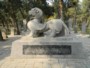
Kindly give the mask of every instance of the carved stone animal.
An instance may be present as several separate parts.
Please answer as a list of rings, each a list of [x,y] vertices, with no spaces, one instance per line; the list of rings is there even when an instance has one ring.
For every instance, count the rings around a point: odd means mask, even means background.
[[[65,35],[69,35],[69,30],[67,26],[65,24],[61,19],[51,19],[53,20],[49,20],[47,23],[46,21],[47,25],[47,27],[50,29],[46,32],[44,33],[48,36],[54,37],[61,36],[62,36],[63,33],[62,33],[65,28]],[[64,35],[63,34],[63,36],[64,36]]]
[[[54,37],[60,34],[63,29],[63,27],[64,27],[67,33],[64,35],[69,35],[69,30],[65,24],[61,19],[54,19],[50,20],[45,23],[41,23],[41,22],[43,15],[43,11],[40,9],[36,7],[34,8],[33,8],[29,11],[29,15],[30,15],[32,20],[29,21],[27,25],[30,30],[31,31],[29,35],[33,37],[39,36],[37,35],[41,32],[44,33],[45,37],[46,36]]]

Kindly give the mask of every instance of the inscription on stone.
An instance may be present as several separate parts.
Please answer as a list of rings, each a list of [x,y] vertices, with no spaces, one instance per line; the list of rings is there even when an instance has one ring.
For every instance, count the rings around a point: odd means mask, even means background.
[[[23,54],[26,55],[70,55],[71,53],[71,46],[69,45],[23,45]]]

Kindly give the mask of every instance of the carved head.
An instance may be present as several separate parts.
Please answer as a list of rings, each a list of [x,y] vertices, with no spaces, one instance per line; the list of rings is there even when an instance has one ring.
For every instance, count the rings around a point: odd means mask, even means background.
[[[30,17],[39,19],[40,18],[43,16],[43,11],[40,9],[36,7],[34,8],[32,8],[29,12]]]

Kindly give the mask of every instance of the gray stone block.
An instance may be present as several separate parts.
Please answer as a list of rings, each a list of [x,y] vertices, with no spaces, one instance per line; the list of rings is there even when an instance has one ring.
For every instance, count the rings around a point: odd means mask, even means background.
[[[14,42],[13,41],[11,52],[11,56],[18,57],[22,58],[21,57],[27,58],[26,57],[30,58],[34,58],[41,57],[46,58],[50,57],[57,58],[71,58],[69,59],[74,58],[86,58],[87,56],[84,51],[84,49],[82,45],[84,44],[80,43],[82,42],[76,39],[74,39],[70,37],[60,37],[56,38],[46,37],[48,38],[44,37],[36,38],[30,38],[25,37],[21,38],[21,39]],[[27,55],[23,54],[23,47],[27,45],[30,46],[38,46],[36,47],[41,46],[47,46],[45,45],[50,46],[58,46],[56,45],[61,46],[71,46],[71,54],[65,55]]]

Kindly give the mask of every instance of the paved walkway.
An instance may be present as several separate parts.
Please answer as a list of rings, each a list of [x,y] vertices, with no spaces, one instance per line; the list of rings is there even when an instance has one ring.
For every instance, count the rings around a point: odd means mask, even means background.
[[[90,61],[82,59],[7,59],[6,62],[2,63],[0,66],[0,68],[90,68]],[[8,61],[8,62],[7,63],[7,61]]]
[[[22,36],[16,36],[12,37],[8,36],[10,37],[5,41],[0,41],[0,65],[5,59],[5,58],[9,57],[11,52],[11,50],[12,42],[20,38]]]

